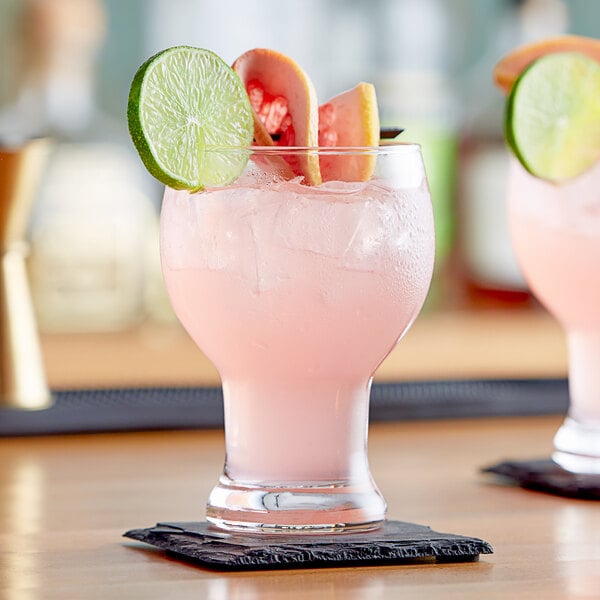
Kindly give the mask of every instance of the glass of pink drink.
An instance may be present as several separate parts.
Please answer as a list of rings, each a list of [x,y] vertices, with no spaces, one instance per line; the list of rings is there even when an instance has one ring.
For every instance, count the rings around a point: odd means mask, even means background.
[[[600,473],[600,193],[600,163],[582,175],[566,183],[555,185],[529,175],[514,158],[511,163],[508,188],[509,222],[514,245],[522,270],[534,294],[558,320],[566,331],[568,345],[570,405],[567,417],[554,439],[554,461],[567,470],[580,473]]]
[[[395,144],[373,148],[311,148],[253,147],[248,169],[234,184],[197,193],[166,189],[161,215],[161,255],[165,283],[176,314],[195,342],[215,364],[222,378],[225,413],[226,460],[222,476],[207,501],[207,519],[218,527],[249,531],[339,531],[374,527],[385,518],[386,505],[370,474],[367,456],[368,404],[373,373],[415,319],[427,294],[434,262],[434,231],[430,198],[419,146]],[[311,154],[337,162],[374,161],[375,171],[367,182],[331,181],[318,186],[304,185],[301,177],[286,181],[275,173],[277,161],[293,164]],[[232,149],[227,152],[244,152],[248,149]]]

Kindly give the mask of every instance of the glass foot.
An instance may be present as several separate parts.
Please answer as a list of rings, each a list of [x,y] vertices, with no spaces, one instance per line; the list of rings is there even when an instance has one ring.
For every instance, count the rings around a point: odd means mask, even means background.
[[[219,528],[235,531],[271,533],[324,533],[354,531],[365,531],[377,528],[385,517],[386,506],[382,496],[372,484],[361,486],[340,482],[314,485],[290,486],[262,486],[243,484],[222,476],[219,484],[213,490],[208,501],[206,515],[208,521]]]
[[[600,426],[590,426],[579,423],[568,416],[554,437],[554,445],[555,451],[552,456],[553,460],[564,469],[574,473],[589,474],[600,474]]]

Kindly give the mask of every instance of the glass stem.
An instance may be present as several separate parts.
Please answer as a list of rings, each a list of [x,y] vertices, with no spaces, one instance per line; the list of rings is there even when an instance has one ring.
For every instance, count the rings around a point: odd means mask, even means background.
[[[570,406],[567,417],[554,438],[554,447],[553,460],[567,470],[578,473],[600,474],[600,331],[580,331],[568,332]]]
[[[570,401],[569,414],[570,418],[579,423],[600,427],[600,331],[580,331],[569,332],[567,337],[569,360],[569,381]]]
[[[224,378],[223,384],[225,408],[226,454],[225,473],[230,479],[248,484],[278,483],[284,485],[305,485],[341,482],[362,482],[370,478],[366,452],[370,381],[358,383],[308,379],[304,381],[239,381]]]

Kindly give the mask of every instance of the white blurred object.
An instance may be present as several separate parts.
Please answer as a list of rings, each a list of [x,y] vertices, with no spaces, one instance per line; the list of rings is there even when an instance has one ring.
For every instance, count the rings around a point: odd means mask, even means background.
[[[33,300],[41,330],[56,332],[104,331],[128,327],[140,321],[148,312],[149,290],[155,290],[159,259],[149,239],[157,246],[157,214],[148,194],[140,163],[135,155],[123,123],[117,123],[101,111],[95,102],[96,60],[105,38],[107,17],[102,0],[23,0],[19,26],[23,33],[19,41],[23,65],[15,102],[0,113],[0,139],[17,140],[43,135],[52,139],[52,150],[36,201],[30,228],[31,254],[29,264]],[[151,297],[159,304],[159,295],[154,292]]]
[[[79,136],[89,128],[96,110],[94,103],[94,74],[95,62],[106,33],[106,16],[102,0],[24,0],[20,6],[17,26],[23,34],[18,38],[21,68],[15,102],[0,113],[0,134],[4,140],[22,139],[41,135],[55,137]]]
[[[523,43],[534,41],[547,37],[562,34],[567,31],[569,23],[569,13],[568,8],[564,0],[526,0],[518,10],[518,20],[520,32]]]
[[[63,144],[56,149],[39,198],[37,211],[31,227],[32,251],[30,261],[32,289],[41,330],[62,332],[114,330],[134,324],[144,316],[145,287],[148,273],[148,236],[156,232],[157,215],[148,200],[132,182],[130,174],[134,167],[131,156],[114,146],[98,144],[78,145]]]

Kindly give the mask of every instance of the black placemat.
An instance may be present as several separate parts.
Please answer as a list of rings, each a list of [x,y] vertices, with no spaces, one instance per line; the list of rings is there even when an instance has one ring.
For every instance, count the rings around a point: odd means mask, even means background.
[[[374,532],[307,535],[269,534],[262,535],[233,534],[216,530],[207,523],[160,523],[153,527],[128,531],[124,536],[162,549],[173,555],[209,568],[223,570],[287,569],[365,565],[404,564],[427,561],[436,562],[465,562],[478,560],[480,554],[491,554],[493,550],[490,544],[478,538],[436,532],[425,526],[397,521],[387,521]]]
[[[219,428],[223,426],[223,401],[221,388],[172,387],[168,388],[137,388],[64,390],[53,392],[54,404],[50,408],[39,411],[27,411],[0,407],[0,436],[30,435],[170,429]],[[380,421],[501,416],[516,416],[566,413],[568,402],[567,383],[565,379],[527,379],[509,380],[498,379],[494,380],[460,380],[390,383],[375,383],[371,391],[370,414],[371,421]]]
[[[541,459],[525,461],[506,461],[483,468],[482,472],[499,476],[502,480],[511,482],[524,488],[567,497],[591,500],[600,500],[600,475],[590,475],[573,473],[564,469],[550,459]]]

